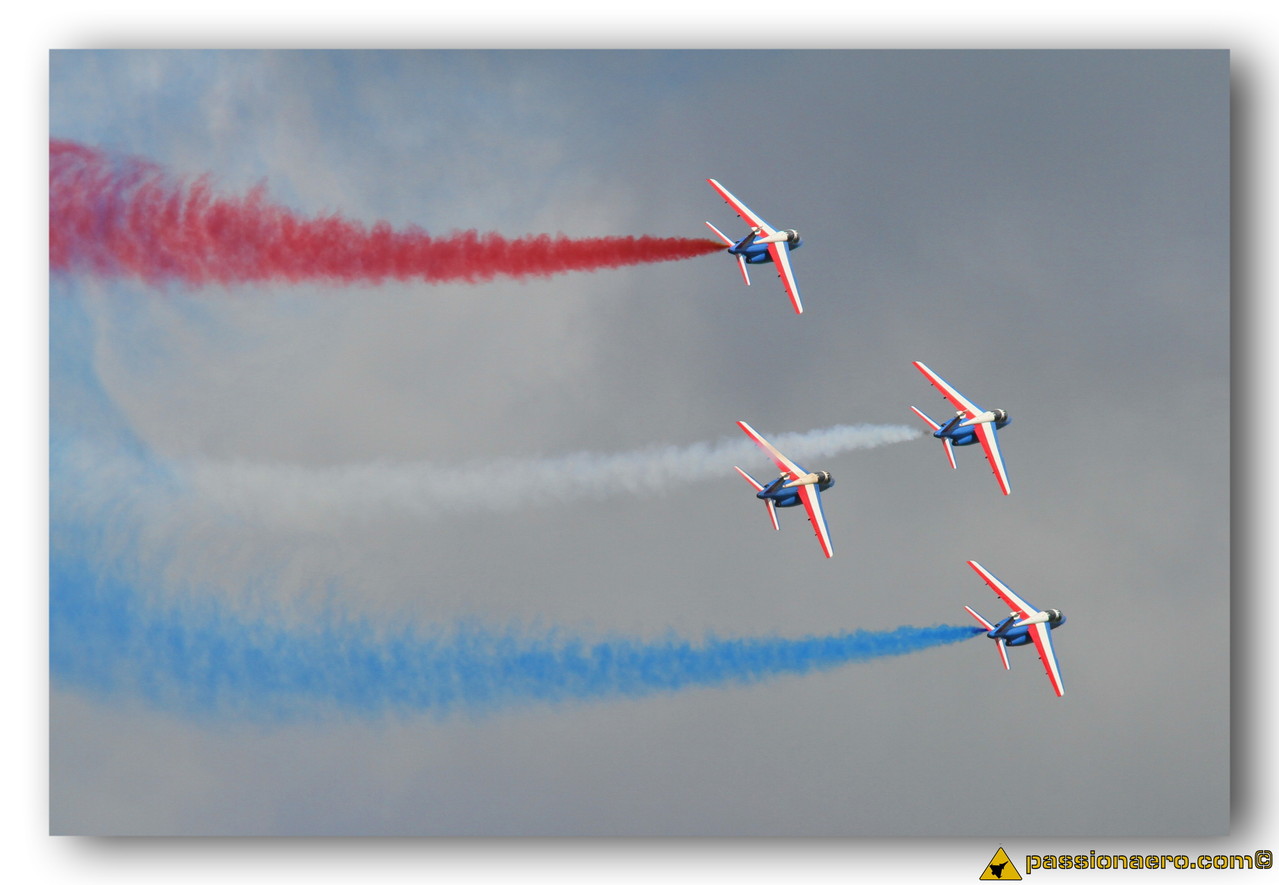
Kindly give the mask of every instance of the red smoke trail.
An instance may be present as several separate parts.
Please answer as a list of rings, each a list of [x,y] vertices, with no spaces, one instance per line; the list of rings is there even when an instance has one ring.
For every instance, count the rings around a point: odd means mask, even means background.
[[[190,184],[173,180],[162,168],[139,158],[114,156],[73,142],[50,139],[50,268],[55,271],[138,277],[156,284],[175,280],[193,284],[318,280],[341,282],[399,280],[476,283],[502,276],[524,278],[689,258],[723,249],[719,243],[707,239],[641,236],[577,238],[546,234],[510,239],[494,233],[458,232],[436,238],[413,226],[397,231],[384,222],[371,227],[335,216],[306,219],[267,201],[261,185],[240,198],[214,196],[207,175]]]

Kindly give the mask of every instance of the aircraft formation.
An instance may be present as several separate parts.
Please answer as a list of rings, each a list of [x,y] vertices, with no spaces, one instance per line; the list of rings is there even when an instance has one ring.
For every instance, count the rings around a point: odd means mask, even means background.
[[[941,441],[952,470],[957,467],[953,447],[979,445],[1004,496],[1010,495],[1011,489],[1005,462],[999,447],[998,432],[1012,422],[1004,409],[985,409],[973,402],[925,364],[917,360],[913,364],[955,409],[955,414],[942,424],[912,405],[911,410],[928,425],[933,437]],[[787,457],[745,421],[737,421],[739,428],[770,457],[780,475],[766,485],[738,466],[734,469],[750,484],[765,505],[774,530],[780,529],[776,509],[802,505],[825,557],[833,557],[833,546],[820,495],[836,483],[827,471],[809,471]],[[1011,611],[1008,616],[993,624],[966,605],[967,612],[980,623],[995,644],[1005,669],[1010,669],[1007,648],[1033,644],[1057,697],[1063,696],[1064,689],[1050,633],[1065,622],[1065,616],[1057,609],[1040,610],[1030,605],[979,563],[969,559],[967,563]],[[746,285],[751,285],[747,265],[772,263],[796,314],[804,313],[789,254],[804,244],[795,229],[775,229],[713,178],[707,182],[749,227],[749,233],[735,242],[707,220],[706,225],[725,243],[727,253],[735,257]]]

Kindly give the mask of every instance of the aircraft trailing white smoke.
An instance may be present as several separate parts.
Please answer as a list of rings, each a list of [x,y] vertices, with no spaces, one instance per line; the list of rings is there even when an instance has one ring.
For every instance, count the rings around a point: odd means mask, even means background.
[[[416,514],[508,511],[523,507],[585,499],[599,500],[619,494],[658,494],[675,484],[731,477],[734,463],[758,459],[759,453],[749,439],[726,437],[711,443],[657,447],[612,454],[584,452],[549,458],[505,458],[472,463],[380,462],[314,468],[278,463],[188,461],[173,465],[180,485],[203,503],[244,516],[276,523],[334,510],[353,516],[364,516],[394,508]],[[904,425],[841,425],[775,437],[777,444],[799,460],[825,457],[920,438],[920,432]]]

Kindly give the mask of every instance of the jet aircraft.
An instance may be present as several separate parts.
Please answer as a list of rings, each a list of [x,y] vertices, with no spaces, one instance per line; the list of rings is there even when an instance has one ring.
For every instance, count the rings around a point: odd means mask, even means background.
[[[976,561],[968,561],[968,564],[1012,611],[1009,616],[995,624],[989,622],[970,607],[964,607],[987,631],[986,635],[995,641],[1005,669],[1010,669],[1006,647],[1034,644],[1056,695],[1062,697],[1064,690],[1049,632],[1065,623],[1066,618],[1059,610],[1051,609],[1041,611],[1028,604]]]
[[[774,529],[779,529],[775,508],[803,505],[824,553],[828,558],[834,555],[821,504],[820,493],[834,485],[834,479],[826,471],[808,472],[781,453],[749,425],[741,420],[737,425],[759,446],[767,453],[781,471],[781,475],[767,486],[759,482],[739,467],[735,467],[738,473],[750,483],[757,493],[756,497],[764,501]]]
[[[798,288],[789,262],[789,251],[800,248],[803,243],[798,233],[792,229],[779,231],[763,220],[714,179],[706,179],[717,192],[752,229],[748,235],[737,241],[732,240],[707,220],[706,225],[728,246],[727,252],[736,257],[745,283],[750,286],[747,264],[773,263],[797,314],[802,314],[803,309]]]
[[[935,421],[918,408],[911,406],[913,411],[931,427],[934,436],[942,441],[946,455],[952,468],[956,467],[952,446],[980,444],[1004,495],[1010,494],[1010,486],[1004,461],[998,445],[997,431],[1012,421],[1003,409],[984,410],[965,397],[923,363],[915,360],[914,364],[957,410],[956,415],[943,425]]]

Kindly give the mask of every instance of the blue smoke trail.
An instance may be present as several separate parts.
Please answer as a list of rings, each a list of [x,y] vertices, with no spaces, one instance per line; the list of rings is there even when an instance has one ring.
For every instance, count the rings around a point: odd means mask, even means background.
[[[100,697],[138,697],[156,708],[188,715],[274,721],[335,715],[474,715],[539,703],[556,704],[639,697],[689,688],[747,684],[787,674],[796,675],[957,642],[983,632],[968,626],[905,627],[883,632],[860,631],[800,638],[760,637],[644,640],[624,637],[586,638],[561,630],[500,629],[469,624],[389,631],[335,616],[301,628],[237,615],[206,588],[189,587],[166,572],[165,545],[142,544],[143,529],[175,521],[174,504],[186,490],[181,474],[153,456],[102,386],[92,363],[93,337],[88,319],[72,299],[51,300],[50,584],[49,611],[50,674],[54,684]],[[96,456],[104,446],[118,456],[108,461]]]
[[[392,714],[473,715],[532,704],[633,698],[697,687],[748,684],[787,674],[802,674],[882,657],[902,655],[971,638],[983,631],[969,626],[902,627],[884,632],[858,631],[793,639],[776,637],[708,638],[699,643],[672,636],[655,641],[616,637],[590,640],[553,630],[537,636],[517,629],[501,631],[465,624],[426,636],[407,628],[382,636],[368,625],[327,623],[305,630],[238,621],[210,603],[167,610],[141,603],[124,585],[62,557],[51,568],[50,657],[54,681],[99,695],[136,694],[155,707],[194,716],[237,716],[251,720],[313,718],[340,711],[370,717]]]

